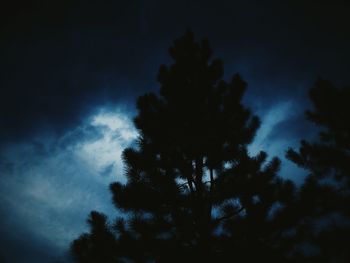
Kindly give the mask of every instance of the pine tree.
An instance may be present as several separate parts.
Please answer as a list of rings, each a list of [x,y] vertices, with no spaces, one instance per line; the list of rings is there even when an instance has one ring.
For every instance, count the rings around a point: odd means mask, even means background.
[[[292,200],[295,193],[293,184],[289,181],[284,181],[276,175],[281,162],[276,158],[267,163],[267,153],[261,152],[256,156],[250,156],[246,147],[252,142],[260,121],[241,102],[247,85],[238,74],[234,75],[229,83],[223,80],[223,64],[221,60],[211,58],[212,51],[207,40],[197,43],[190,31],[175,41],[168,51],[175,62],[169,66],[161,65],[157,79],[161,85],[159,94],[149,93],[140,97],[137,102],[138,114],[134,121],[139,133],[136,147],[126,149],[123,154],[127,184],[116,182],[110,186],[115,206],[125,213],[109,226],[104,215],[92,211],[90,218],[91,233],[83,235],[72,243],[72,251],[77,262],[191,262],[230,262],[234,260],[241,262],[262,258],[279,263],[285,252],[281,238],[281,229],[286,226],[275,221],[275,216]]]
[[[308,262],[350,262],[350,254],[349,250],[350,238],[350,118],[350,88],[337,89],[328,81],[319,79],[309,93],[310,98],[314,106],[314,110],[306,112],[308,119],[322,128],[318,141],[312,143],[301,140],[301,146],[297,152],[289,148],[287,157],[303,168],[307,169],[309,173],[299,193],[296,207],[298,211],[299,223],[298,232],[299,240],[312,246],[314,251],[309,255],[299,255]]]

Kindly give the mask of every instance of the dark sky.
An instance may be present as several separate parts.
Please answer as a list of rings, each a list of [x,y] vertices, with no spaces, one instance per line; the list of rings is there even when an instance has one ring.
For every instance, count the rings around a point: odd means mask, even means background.
[[[300,138],[311,138],[314,133],[312,126],[305,121],[303,113],[308,106],[307,91],[318,77],[328,79],[338,86],[350,85],[350,78],[347,71],[350,67],[350,5],[345,1],[181,1],[12,1],[0,9],[1,32],[0,37],[0,238],[0,262],[41,262],[66,261],[65,254],[70,241],[86,229],[85,218],[90,210],[97,209],[113,216],[108,186],[111,181],[122,178],[120,152],[137,136],[131,122],[137,96],[147,91],[157,91],[156,77],[159,64],[171,62],[167,50],[173,40],[185,33],[186,29],[191,28],[198,39],[208,37],[216,57],[225,61],[225,78],[229,79],[233,73],[239,72],[249,85],[244,101],[261,118],[263,123],[251,148],[252,154],[263,149],[282,158],[286,149],[297,144]],[[285,160],[280,175],[300,180],[302,172]]]

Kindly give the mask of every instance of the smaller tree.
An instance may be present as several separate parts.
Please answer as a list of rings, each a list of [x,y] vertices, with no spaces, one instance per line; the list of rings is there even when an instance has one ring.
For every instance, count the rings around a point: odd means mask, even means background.
[[[106,216],[102,214],[95,211],[92,211],[87,221],[90,227],[90,234],[83,234],[72,244],[72,248],[74,252],[74,258],[76,262],[84,262],[88,263],[99,262],[107,262],[105,263],[114,262],[118,262],[118,250],[116,250],[117,245],[117,241],[109,225],[108,225]]]
[[[301,187],[297,208],[299,217],[302,221],[298,228],[299,239],[310,244],[314,247],[315,253],[306,257],[309,262],[350,262],[350,253],[348,247],[350,243],[350,114],[350,88],[337,89],[328,81],[319,79],[309,93],[315,110],[306,112],[308,119],[323,128],[319,135],[319,141],[313,143],[302,141],[298,152],[289,149],[286,156],[295,163],[309,171],[305,184]]]

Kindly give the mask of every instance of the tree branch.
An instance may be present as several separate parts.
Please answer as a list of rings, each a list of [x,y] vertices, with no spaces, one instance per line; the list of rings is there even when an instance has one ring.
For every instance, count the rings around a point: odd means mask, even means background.
[[[213,224],[217,224],[221,222],[223,220],[229,219],[233,217],[238,215],[240,213],[246,208],[242,206],[241,208],[234,212],[230,214],[223,216],[219,218],[216,218],[213,222]]]

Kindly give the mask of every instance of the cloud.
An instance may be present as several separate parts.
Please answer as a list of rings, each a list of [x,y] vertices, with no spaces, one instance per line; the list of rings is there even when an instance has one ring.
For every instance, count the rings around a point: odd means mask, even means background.
[[[258,113],[262,116],[261,119],[262,124],[258,130],[253,142],[248,148],[250,154],[255,155],[260,151],[264,151],[268,153],[270,158],[277,157],[282,160],[281,170],[279,175],[285,178],[294,180],[298,185],[302,182],[306,174],[305,170],[299,168],[285,157],[286,150],[291,147],[296,148],[298,145],[301,138],[307,139],[312,138],[315,134],[315,127],[308,126],[304,116],[303,111],[294,100],[290,99],[290,100],[274,104],[264,111],[260,109]],[[299,124],[295,125],[296,121]]]
[[[276,104],[264,113],[264,115],[262,118],[262,123],[256,136],[253,144],[250,148],[251,153],[256,154],[262,149],[266,148],[270,148],[276,145],[275,143],[271,143],[271,139],[270,137],[276,127],[280,123],[286,120],[286,119],[290,119],[293,113],[293,105],[292,101],[287,101],[280,103]]]
[[[69,243],[86,229],[85,220],[90,210],[98,210],[112,217],[116,214],[111,202],[108,187],[111,182],[117,180],[123,180],[122,172],[123,168],[121,157],[122,150],[129,145],[136,138],[137,134],[127,113],[117,110],[112,111],[108,109],[97,112],[79,126],[58,138],[43,137],[37,138],[32,142],[8,145],[1,152],[2,158],[0,164],[0,212],[3,222],[0,230],[2,234],[0,238],[4,249],[1,253],[4,258],[12,262],[26,262],[23,252],[38,262],[47,262],[48,258],[60,258],[67,251]],[[27,250],[18,254],[19,247],[23,247]],[[8,244],[8,250],[5,243],[6,239],[14,241]]]

